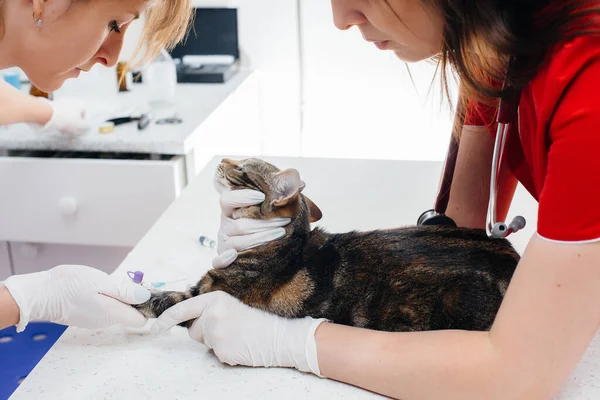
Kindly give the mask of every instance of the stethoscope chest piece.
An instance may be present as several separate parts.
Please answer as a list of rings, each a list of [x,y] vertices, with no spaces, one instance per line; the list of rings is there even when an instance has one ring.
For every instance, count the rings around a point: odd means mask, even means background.
[[[457,227],[456,223],[449,217],[443,214],[436,213],[434,209],[431,209],[426,211],[421,214],[417,221],[417,225],[421,225],[434,226],[432,225],[441,226],[448,226]]]

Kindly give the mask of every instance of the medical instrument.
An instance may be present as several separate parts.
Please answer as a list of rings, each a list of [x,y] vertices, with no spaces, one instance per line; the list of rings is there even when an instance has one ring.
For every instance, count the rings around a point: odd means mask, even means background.
[[[33,96],[46,98],[49,100],[53,100],[53,94],[51,91],[50,93],[42,91],[42,90],[38,88],[33,84],[31,84],[29,94]]]
[[[496,205],[498,186],[497,182],[499,175],[508,133],[513,122],[517,117],[521,92],[516,90],[511,95],[500,101],[497,114],[497,129],[493,153],[490,184],[490,190],[486,220],[486,232],[489,238],[504,238],[524,228],[526,224],[525,217],[517,216],[508,224],[496,220]],[[452,135],[445,162],[443,174],[434,209],[428,210],[421,214],[417,221],[418,225],[456,225],[452,219],[444,215],[448,203],[451,185],[455,167],[459,144],[458,140]],[[507,69],[507,75],[515,66],[515,58],[511,57]],[[502,89],[507,89],[509,85],[506,78]]]
[[[213,248],[216,246],[216,242],[213,240],[205,236],[200,236],[199,239],[200,243],[205,247]]]
[[[144,273],[141,271],[127,271],[127,274],[135,283],[140,284],[143,282]]]
[[[138,130],[142,130],[146,128],[149,124],[150,122],[150,118],[148,114],[142,114],[138,117],[129,116],[127,117],[120,117],[107,120],[106,122],[110,122],[114,123],[115,126],[134,121],[138,121]]]
[[[151,108],[155,109],[165,107],[170,107],[175,104],[177,83],[177,72],[176,65],[169,52],[163,48],[153,62],[148,66],[144,72],[144,80],[146,88],[145,97]]]
[[[99,133],[112,133],[114,130],[114,126],[115,126],[114,122],[105,122],[101,124],[98,126]]]
[[[515,91],[509,97],[500,100],[497,116],[497,128],[492,163],[492,168],[490,182],[490,191],[486,221],[486,232],[489,237],[494,238],[505,238],[512,233],[516,232],[525,227],[526,222],[523,216],[515,216],[508,226],[505,222],[496,221],[496,205],[498,185],[497,180],[499,176],[507,136],[512,123],[517,117],[521,93],[520,91]],[[515,60],[513,56],[510,61],[507,70],[510,71],[514,66]],[[505,80],[503,89],[508,87],[507,81]]]
[[[156,122],[157,125],[172,124],[178,124],[182,123],[182,119],[177,117],[169,117],[165,118],[157,119]]]
[[[168,284],[173,283],[184,281],[187,279],[184,277],[177,279],[169,281],[155,281],[148,284],[143,282],[144,276],[144,272],[137,270],[135,271],[127,271],[127,274],[133,282],[149,289],[157,289],[163,287]]]
[[[21,90],[21,82],[20,73],[18,69],[13,67],[8,69],[4,71],[3,76],[3,80],[17,89]]]
[[[181,279],[174,280],[165,282],[166,281],[162,281],[152,282],[151,283],[152,288],[160,288],[166,285],[167,284],[184,281],[186,280],[185,278],[181,278]]]
[[[116,71],[117,75],[117,83],[119,87],[119,92],[130,92],[133,82],[133,76],[132,72],[128,68],[128,63],[124,61],[121,61],[117,63]]]

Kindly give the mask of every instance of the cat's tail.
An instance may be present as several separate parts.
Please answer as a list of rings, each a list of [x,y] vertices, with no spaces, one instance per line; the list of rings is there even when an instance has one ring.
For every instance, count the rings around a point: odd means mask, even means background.
[[[151,291],[151,297],[147,302],[137,305],[132,306],[147,318],[157,318],[165,311],[176,304],[198,295],[198,291],[194,286],[187,291],[183,292],[173,291]],[[181,323],[178,325],[189,328],[194,321],[195,320],[190,320]]]

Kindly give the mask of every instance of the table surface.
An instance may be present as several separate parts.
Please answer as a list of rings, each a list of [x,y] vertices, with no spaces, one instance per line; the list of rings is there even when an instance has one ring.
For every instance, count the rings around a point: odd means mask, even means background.
[[[198,128],[226,99],[252,76],[254,72],[247,70],[241,70],[224,83],[204,84],[178,84],[176,88],[175,105],[152,111],[157,119],[175,114],[182,119],[182,123],[159,125],[153,120],[145,130],[137,130],[137,121],[117,126],[112,134],[103,134],[93,129],[81,135],[72,137],[56,132],[41,133],[26,124],[16,124],[0,128],[0,149],[117,152],[153,153],[168,154],[185,154],[201,141],[202,131]],[[149,110],[148,105],[144,98],[144,87],[134,89],[127,93],[116,93],[113,98],[102,97],[96,102],[86,99],[92,115],[102,117],[100,121],[129,114],[141,110]]]
[[[217,397],[221,399],[306,398],[339,398],[364,399],[381,397],[351,386],[282,368],[268,369],[224,366],[206,347],[189,339],[186,331],[177,327],[158,337],[115,328],[99,331],[69,328],[12,396],[12,400],[31,399],[66,399],[75,398],[98,399],[172,399]],[[307,185],[304,191],[323,211],[323,219],[316,224],[332,232],[342,232],[354,229],[362,230],[412,224],[424,209],[429,208],[435,195],[441,164],[436,162],[349,160],[337,159],[277,158],[264,157],[281,168],[293,167],[298,169]],[[127,270],[144,270],[148,281],[185,280],[167,285],[167,289],[180,290],[199,279],[210,267],[215,251],[199,245],[198,236],[205,235],[215,239],[219,221],[218,196],[212,185],[214,170],[221,157],[216,157],[191,183],[153,226],[114,273],[124,275]],[[560,396],[559,399],[600,399],[600,360],[596,355],[596,338]],[[521,194],[515,200],[515,210],[531,210],[532,200]],[[535,222],[519,235],[513,235],[521,247],[533,231]],[[530,223],[536,216],[527,214]]]

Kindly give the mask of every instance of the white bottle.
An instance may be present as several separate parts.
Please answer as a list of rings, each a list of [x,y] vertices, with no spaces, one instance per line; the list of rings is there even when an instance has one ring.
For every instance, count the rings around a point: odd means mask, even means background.
[[[175,101],[175,93],[177,82],[176,64],[168,52],[163,49],[157,58],[143,73],[143,80],[146,85],[148,98],[151,107],[156,108],[173,105]]]

